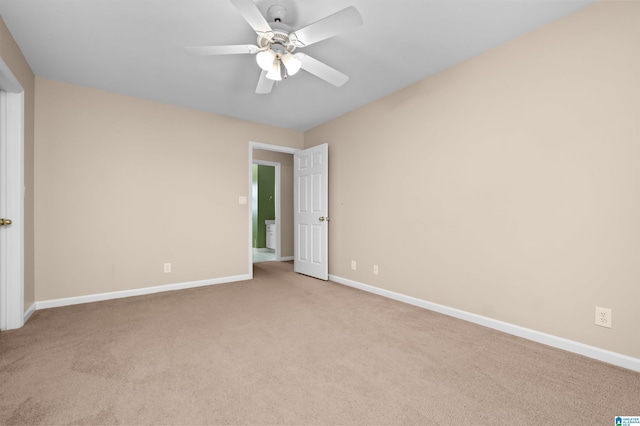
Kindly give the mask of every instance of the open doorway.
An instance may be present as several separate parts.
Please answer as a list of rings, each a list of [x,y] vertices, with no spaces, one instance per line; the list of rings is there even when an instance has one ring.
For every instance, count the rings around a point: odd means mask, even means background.
[[[284,261],[292,261],[294,257],[293,192],[293,154],[299,150],[295,148],[251,142],[249,142],[249,191],[252,195],[249,199],[251,212],[248,223],[249,236],[248,240],[249,260],[249,269],[251,277],[253,277],[254,247],[254,211],[259,208],[259,202],[253,198],[254,188],[253,182],[254,164],[279,167],[279,172],[275,171],[276,179],[279,174],[279,183],[276,187],[274,195],[275,215],[272,225],[270,246],[275,246],[273,258],[267,260]],[[265,223],[265,250],[266,248],[266,228],[269,224]]]
[[[252,245],[253,253],[252,257],[253,263],[268,261],[274,261],[281,257],[280,248],[277,243],[277,224],[276,218],[280,217],[281,204],[280,199],[280,174],[281,164],[277,162],[258,160],[254,160],[252,167]]]

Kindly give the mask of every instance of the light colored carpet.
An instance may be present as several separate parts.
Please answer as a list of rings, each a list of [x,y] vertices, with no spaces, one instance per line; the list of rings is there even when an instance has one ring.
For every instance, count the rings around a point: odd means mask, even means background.
[[[640,415],[640,374],[340,285],[294,274],[291,263],[269,262],[255,265],[255,280],[196,289],[38,311],[22,329],[0,333],[0,424],[406,424],[439,425],[477,424],[496,425],[613,425],[615,415]]]

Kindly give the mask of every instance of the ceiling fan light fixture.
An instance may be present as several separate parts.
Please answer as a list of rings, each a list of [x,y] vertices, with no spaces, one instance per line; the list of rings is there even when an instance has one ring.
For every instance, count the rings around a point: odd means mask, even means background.
[[[301,60],[291,53],[287,53],[282,57],[282,61],[287,71],[287,75],[291,76],[295,75],[301,68],[302,64]]]
[[[256,56],[256,60],[260,68],[265,71],[269,71],[272,69],[274,62],[276,58],[276,54],[272,50],[269,49],[258,52]]]
[[[266,77],[267,78],[276,81],[281,81],[282,79],[281,71],[280,60],[277,60],[273,62],[271,69],[267,72]]]

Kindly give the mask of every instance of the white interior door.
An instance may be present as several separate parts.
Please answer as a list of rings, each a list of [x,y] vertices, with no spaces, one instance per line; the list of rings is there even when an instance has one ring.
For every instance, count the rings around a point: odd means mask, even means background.
[[[324,144],[294,153],[294,268],[296,272],[324,280],[328,280],[328,144]]]
[[[7,330],[21,327],[24,323],[24,168],[23,134],[24,124],[24,94],[0,90],[0,330]],[[10,86],[7,81],[0,76],[0,89]],[[3,63],[0,63],[0,74],[3,74]]]

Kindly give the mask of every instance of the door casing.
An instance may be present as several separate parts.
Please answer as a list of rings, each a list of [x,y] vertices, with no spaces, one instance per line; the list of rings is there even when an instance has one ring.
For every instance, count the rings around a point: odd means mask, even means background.
[[[248,147],[249,151],[248,172],[248,189],[247,194],[251,194],[252,177],[253,153],[254,149],[284,153],[290,154],[294,154],[300,150],[296,148],[281,146],[250,141]],[[253,205],[252,197],[248,197],[248,223],[247,227],[248,231],[247,245],[248,255],[248,274],[252,280],[253,276],[253,252],[252,217]],[[280,249],[280,236],[278,236],[277,244]],[[280,217],[279,212],[276,212],[278,218]],[[280,227],[278,227],[278,232],[280,235]]]

